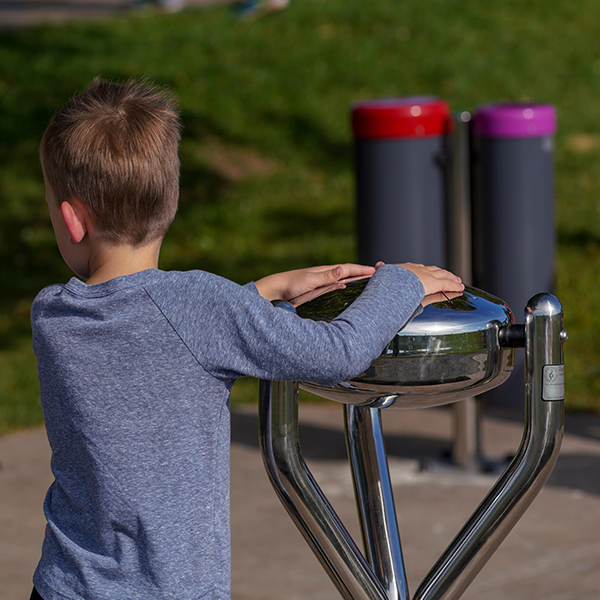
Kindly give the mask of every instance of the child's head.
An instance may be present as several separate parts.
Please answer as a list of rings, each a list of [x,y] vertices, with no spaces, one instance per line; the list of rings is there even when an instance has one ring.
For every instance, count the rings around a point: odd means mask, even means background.
[[[42,138],[40,152],[45,177],[57,204],[77,198],[85,205],[94,221],[100,236],[106,242],[139,246],[163,237],[176,214],[179,192],[179,168],[178,147],[180,139],[179,114],[174,101],[165,93],[144,82],[129,81],[121,85],[95,79],[88,89],[68,102],[52,119]]]

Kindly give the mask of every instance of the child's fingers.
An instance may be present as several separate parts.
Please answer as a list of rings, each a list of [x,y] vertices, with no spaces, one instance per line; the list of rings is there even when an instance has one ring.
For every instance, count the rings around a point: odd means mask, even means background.
[[[342,281],[346,282],[371,276],[375,271],[374,267],[350,263],[346,263],[329,267],[326,273],[330,282],[338,281]]]
[[[435,266],[425,266],[420,264],[410,263],[399,265],[414,273],[420,280],[424,288],[425,296],[442,292],[461,292],[464,288],[462,281],[459,277],[448,271]]]
[[[425,267],[430,272],[432,276],[439,278],[444,278],[461,281],[460,277],[444,269],[439,268],[435,267]]]
[[[432,276],[438,278],[447,278],[453,280],[459,280],[460,282],[460,277],[445,269],[435,266],[414,265],[428,272]]]
[[[439,292],[462,292],[464,289],[464,285],[460,279],[455,277],[437,277],[425,277],[421,279],[425,290],[426,295]]]

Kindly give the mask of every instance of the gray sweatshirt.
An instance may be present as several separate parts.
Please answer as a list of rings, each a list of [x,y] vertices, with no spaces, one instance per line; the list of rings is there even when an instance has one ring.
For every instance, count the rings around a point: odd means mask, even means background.
[[[90,600],[229,599],[230,593],[229,476],[229,392],[237,377],[248,376],[276,380],[314,381],[330,385],[351,378],[365,369],[415,310],[423,296],[423,286],[411,272],[391,265],[378,270],[361,296],[332,323],[310,321],[274,307],[259,295],[253,283],[243,287],[204,271],[168,272],[149,270],[90,286],[76,279],[41,290],[32,307],[33,344],[38,363],[41,396],[52,457],[54,480],[44,503],[47,525],[41,558],[33,582],[44,600],[83,599]]]

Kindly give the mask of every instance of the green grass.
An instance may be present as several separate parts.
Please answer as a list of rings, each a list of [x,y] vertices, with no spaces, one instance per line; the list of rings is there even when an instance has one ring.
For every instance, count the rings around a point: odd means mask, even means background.
[[[568,407],[600,411],[600,296],[597,285],[600,260],[600,55],[596,50],[600,32],[600,5],[592,0],[576,4],[556,0],[520,2],[504,0],[493,4],[464,0],[297,0],[281,14],[251,22],[236,19],[229,9],[220,7],[168,16],[149,14],[0,33],[0,432],[37,423],[42,419],[36,392],[35,362],[29,349],[28,309],[36,292],[47,283],[66,280],[70,275],[56,251],[44,203],[36,148],[49,117],[76,91],[83,90],[95,75],[116,79],[145,76],[172,88],[181,100],[185,128],[181,151],[183,164],[181,210],[163,246],[162,268],[204,268],[241,282],[275,271],[311,264],[355,260],[352,157],[348,107],[357,100],[372,97],[430,94],[446,98],[454,109],[471,109],[484,102],[528,99],[557,105],[560,126],[556,139],[556,211],[558,226],[557,294],[564,304],[570,340],[566,349]],[[239,383],[238,402],[255,395],[254,383]]]

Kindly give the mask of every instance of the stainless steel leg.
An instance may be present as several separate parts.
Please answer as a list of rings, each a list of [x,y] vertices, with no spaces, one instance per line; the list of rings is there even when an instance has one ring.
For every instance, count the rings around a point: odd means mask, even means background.
[[[388,600],[408,600],[409,596],[392,490],[381,425],[381,410],[345,405],[345,410],[348,453],[353,472],[353,476],[362,532],[367,558],[375,574],[386,589]]]
[[[540,294],[531,299],[525,311],[525,359],[526,427],[521,446],[516,457],[423,581],[415,595],[414,600],[453,600],[460,597],[529,506],[548,478],[558,457],[564,429],[564,389],[562,385],[563,352],[563,310],[557,299],[548,294]]]
[[[297,386],[291,382],[262,382],[261,387],[260,415],[261,447],[269,476],[282,502],[345,600],[409,600],[378,409],[348,407],[347,418],[349,452],[353,463],[357,496],[370,568],[309,472],[301,456],[298,440]],[[562,440],[564,420],[563,347],[564,338],[562,307],[556,298],[548,294],[540,294],[531,299],[525,311],[525,325],[506,327],[508,339],[516,331],[519,345],[525,344],[526,427],[521,445],[516,457],[419,586],[413,600],[454,600],[459,598],[529,506],[548,478],[557,459]]]
[[[260,432],[261,448],[267,471],[278,496],[342,596],[348,600],[387,600],[386,592],[376,578],[345,528],[314,480],[302,458],[298,442],[297,386],[291,382],[277,382],[261,381],[260,400]]]

